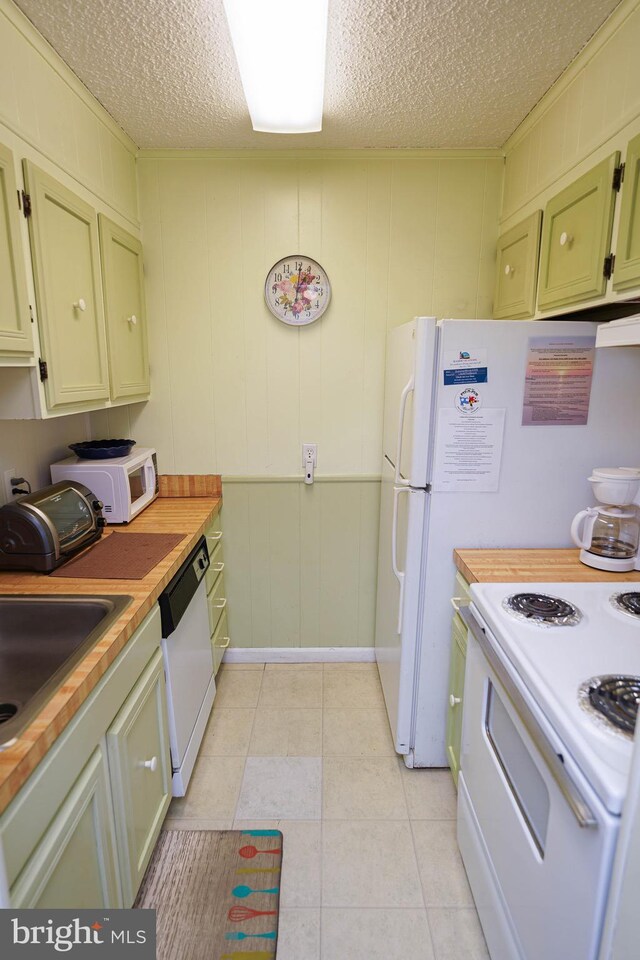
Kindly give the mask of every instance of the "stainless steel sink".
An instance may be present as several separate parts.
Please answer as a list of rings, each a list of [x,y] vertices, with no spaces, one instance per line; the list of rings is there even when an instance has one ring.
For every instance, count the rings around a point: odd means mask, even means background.
[[[13,595],[0,597],[0,751],[10,746],[42,708],[95,643],[100,639],[130,602],[132,598],[124,595],[100,596],[66,596]]]

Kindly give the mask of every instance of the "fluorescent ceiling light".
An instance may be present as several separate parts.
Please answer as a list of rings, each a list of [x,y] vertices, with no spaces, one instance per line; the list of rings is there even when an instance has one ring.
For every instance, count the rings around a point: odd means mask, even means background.
[[[328,8],[328,0],[223,0],[244,91],[254,130],[261,132],[290,134],[316,132],[322,130],[322,123]]]

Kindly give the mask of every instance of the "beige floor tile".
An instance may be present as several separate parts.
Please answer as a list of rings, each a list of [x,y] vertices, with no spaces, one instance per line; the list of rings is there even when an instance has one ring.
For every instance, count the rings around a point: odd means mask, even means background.
[[[233,822],[233,829],[240,830],[277,829],[279,828],[277,819],[265,820],[255,820],[235,819]]]
[[[257,663],[249,662],[233,663],[235,662],[230,663],[225,660],[222,665],[221,672],[234,671],[238,670],[243,671],[247,670],[258,671],[263,671],[265,667],[265,664],[261,662]]]
[[[381,820],[390,819],[399,820],[406,819],[408,815],[400,772],[396,758],[357,758],[325,757],[323,764],[323,818],[352,820],[365,819]]]
[[[373,661],[349,661],[347,662],[324,662],[324,669],[325,673],[343,673],[347,671],[361,672],[366,673],[371,673],[378,677],[378,669],[377,664]]]
[[[166,817],[163,826],[163,830],[209,830],[216,831],[233,829],[233,823],[232,819],[220,820],[196,819],[183,819]]]
[[[427,913],[437,960],[490,960],[480,924],[475,909],[430,909]]]
[[[365,709],[361,708],[349,709],[325,708],[323,718],[323,752],[325,756],[379,756],[396,757],[386,713],[383,709]]]
[[[296,708],[320,708],[322,704],[322,688],[323,672],[314,670],[299,670],[279,670],[265,671],[263,679],[259,702],[259,707]]]
[[[426,907],[473,907],[474,903],[456,840],[456,821],[445,821],[413,820],[412,825],[417,859],[421,877]]]
[[[425,909],[335,909],[323,908],[321,915],[321,960],[407,960],[434,960]],[[467,960],[466,955],[460,953],[457,960]]]
[[[255,708],[257,704],[264,673],[260,671],[228,671],[224,670],[216,681],[217,687],[214,705],[219,708]]]
[[[321,815],[322,758],[292,757],[256,757],[248,756],[235,815],[236,819],[262,819],[267,818],[309,820],[319,820]]]
[[[282,907],[318,907],[321,903],[321,823],[317,821],[304,821],[280,820],[277,827],[283,832],[283,862],[281,896]]]
[[[323,663],[319,662],[311,662],[307,663],[299,662],[290,662],[286,663],[267,663],[265,666],[265,672],[285,672],[289,671],[306,672],[315,672],[323,670]]]
[[[399,764],[406,796],[410,819],[446,820],[455,820],[457,815],[457,795],[449,769],[408,769],[401,758]]]
[[[305,756],[309,757],[322,755],[322,711],[318,709],[298,709],[258,708],[249,747],[249,753],[253,756]]]
[[[409,821],[324,821],[322,827],[322,907],[422,908],[423,902]]]
[[[384,701],[381,684],[376,672],[354,668],[345,670],[325,670],[323,685],[323,703],[325,707],[352,708],[377,708],[384,709]]]
[[[247,754],[252,729],[255,710],[248,708],[221,708],[215,705],[200,748],[200,756],[243,756]]]
[[[244,771],[245,757],[201,757],[196,763],[186,796],[172,800],[169,810],[169,817],[181,819],[222,819],[233,818]]]
[[[322,757],[322,710],[277,709],[276,707],[258,707],[248,750],[252,757]]]
[[[279,929],[277,945],[277,960],[320,960],[320,910],[316,908],[296,909],[284,908],[280,910]],[[342,960],[340,955],[333,960]]]

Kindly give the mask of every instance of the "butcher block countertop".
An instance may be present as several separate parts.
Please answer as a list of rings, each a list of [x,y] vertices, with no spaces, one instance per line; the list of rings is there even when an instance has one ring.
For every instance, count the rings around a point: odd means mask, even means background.
[[[484,582],[546,582],[550,583],[563,582],[640,582],[640,572],[610,573],[592,568],[580,562],[578,549],[455,549],[453,554],[456,566],[469,583]]]
[[[131,596],[132,600],[109,630],[85,657],[36,718],[20,736],[15,744],[0,753],[0,812],[5,809],[129,640],[218,511],[221,503],[221,497],[175,497],[170,494],[156,500],[129,524],[113,527],[120,533],[183,533],[183,540],[142,580],[54,578],[38,573],[0,572],[0,595],[23,594],[54,595],[95,595],[118,594]]]

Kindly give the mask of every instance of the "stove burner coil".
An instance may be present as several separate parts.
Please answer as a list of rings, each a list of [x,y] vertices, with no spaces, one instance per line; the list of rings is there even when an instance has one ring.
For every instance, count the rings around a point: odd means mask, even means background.
[[[581,614],[577,608],[567,601],[553,596],[533,593],[519,593],[507,597],[503,603],[506,610],[519,618],[542,625],[575,625],[581,620]]]
[[[618,730],[632,737],[634,733],[640,698],[640,677],[624,675],[609,675],[593,678],[581,686],[579,693],[581,705],[590,712],[595,711],[597,718],[604,717],[608,724],[612,725]]]
[[[633,617],[640,617],[640,592],[629,591],[612,595],[611,602],[615,608]]]

